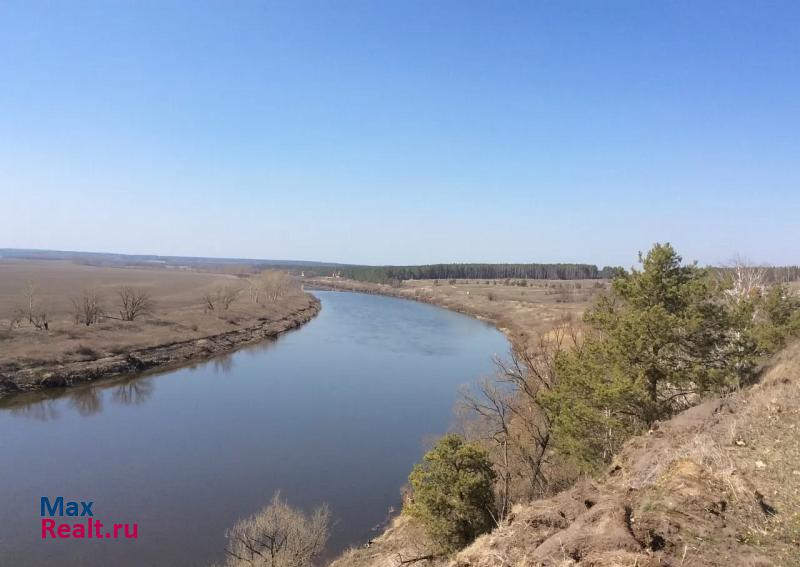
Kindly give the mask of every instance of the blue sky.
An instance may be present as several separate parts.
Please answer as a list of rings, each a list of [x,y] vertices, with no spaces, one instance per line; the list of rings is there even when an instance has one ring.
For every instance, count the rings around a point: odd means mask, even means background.
[[[638,251],[657,241],[672,241],[686,259],[722,263],[736,253],[773,264],[800,262],[800,2],[381,1],[359,2],[130,1],[54,2],[0,0],[0,246],[163,254],[305,259],[366,263],[419,263],[453,261],[563,261],[632,265]]]

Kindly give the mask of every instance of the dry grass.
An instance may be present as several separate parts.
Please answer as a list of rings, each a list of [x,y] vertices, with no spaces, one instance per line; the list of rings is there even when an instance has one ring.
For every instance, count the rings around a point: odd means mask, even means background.
[[[0,260],[0,372],[28,366],[58,364],[87,360],[144,348],[214,335],[254,324],[260,319],[277,320],[309,304],[309,296],[296,292],[275,301],[256,306],[244,291],[228,311],[205,312],[201,297],[222,287],[245,290],[247,281],[239,276],[160,268],[129,268],[99,267],[56,261],[18,261]],[[133,321],[104,318],[96,325],[88,326],[74,323],[71,311],[71,300],[87,289],[96,290],[105,313],[118,318],[119,288],[129,286],[145,290],[153,300],[153,311]],[[25,291],[30,281],[34,284],[36,300],[48,310],[50,321],[48,332],[37,330],[23,320],[21,326],[11,329],[10,324],[16,309],[26,306]]]

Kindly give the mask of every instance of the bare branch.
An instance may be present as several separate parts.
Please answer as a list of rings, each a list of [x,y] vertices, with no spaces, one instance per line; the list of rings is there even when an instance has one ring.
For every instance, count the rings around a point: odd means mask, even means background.
[[[82,324],[89,326],[97,323],[103,315],[103,310],[100,304],[100,298],[96,291],[91,289],[86,289],[79,298],[72,298],[73,312],[73,319],[76,324]]]
[[[120,300],[120,309],[119,311],[121,319],[125,321],[133,321],[138,317],[144,315],[152,310],[152,302],[150,296],[145,290],[124,286],[118,292]]]
[[[226,567],[254,566],[269,567],[311,567],[315,558],[322,552],[329,536],[330,512],[326,506],[319,507],[309,516],[290,506],[276,494],[270,504],[254,515],[238,522],[226,532],[227,544],[225,551],[227,558]]]

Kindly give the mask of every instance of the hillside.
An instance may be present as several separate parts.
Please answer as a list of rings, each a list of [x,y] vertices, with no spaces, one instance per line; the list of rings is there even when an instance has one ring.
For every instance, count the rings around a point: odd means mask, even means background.
[[[397,566],[402,564],[439,565],[453,567],[549,566],[750,565],[800,565],[800,351],[800,343],[796,343],[773,358],[756,386],[724,398],[713,399],[690,409],[629,442],[601,480],[585,480],[555,497],[516,507],[508,519],[493,532],[481,537],[451,560],[429,560],[422,533],[405,517],[397,518],[387,532],[366,548],[353,550],[333,563],[333,567]]]

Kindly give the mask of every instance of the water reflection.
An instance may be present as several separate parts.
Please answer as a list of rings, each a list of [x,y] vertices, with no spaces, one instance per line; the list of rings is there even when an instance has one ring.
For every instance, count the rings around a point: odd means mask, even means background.
[[[43,422],[57,420],[63,415],[59,409],[63,400],[82,417],[97,415],[103,411],[104,400],[110,399],[113,403],[121,405],[143,405],[152,395],[155,389],[154,375],[137,377],[128,377],[106,382],[67,388],[49,389],[44,391],[23,393],[0,400],[0,409],[8,411],[11,415]]]
[[[155,387],[153,381],[153,377],[143,377],[141,378],[129,378],[113,388],[112,395],[112,400],[117,403],[124,405],[137,405],[145,403],[152,395]]]
[[[140,405],[146,403],[151,397],[155,389],[154,379],[160,374],[170,373],[157,371],[152,373],[108,380],[67,388],[52,388],[39,391],[18,393],[0,400],[0,410],[8,410],[12,415],[39,421],[52,421],[61,418],[60,401],[64,401],[82,417],[88,417],[102,413],[105,398],[119,405]],[[273,339],[246,346],[236,351],[216,356],[210,360],[200,360],[184,368],[190,372],[211,368],[216,375],[231,375],[236,368],[236,356],[240,353],[258,355],[274,347],[277,342]]]
[[[216,356],[212,361],[212,366],[214,370],[215,374],[230,374],[234,367],[234,361],[232,353]]]
[[[44,422],[54,420],[60,418],[60,413],[58,409],[58,400],[54,399],[45,399],[39,402],[29,402],[16,405],[4,404],[0,404],[3,409],[8,409],[12,415]]]
[[[102,395],[96,386],[75,389],[69,396],[70,404],[81,416],[85,417],[97,414],[102,410]]]

